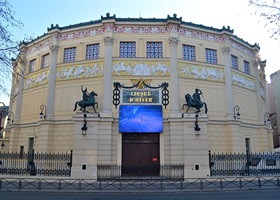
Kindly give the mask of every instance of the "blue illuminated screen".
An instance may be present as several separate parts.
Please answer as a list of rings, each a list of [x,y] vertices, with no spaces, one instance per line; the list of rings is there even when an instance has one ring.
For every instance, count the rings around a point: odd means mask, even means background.
[[[159,133],[163,132],[163,121],[162,106],[160,105],[120,105],[119,114],[119,132],[124,133]]]

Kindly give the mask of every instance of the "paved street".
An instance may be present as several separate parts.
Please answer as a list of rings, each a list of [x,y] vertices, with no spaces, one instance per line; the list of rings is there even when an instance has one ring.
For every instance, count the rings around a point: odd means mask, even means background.
[[[18,192],[0,191],[1,199],[10,200],[19,200],[17,199],[26,200],[63,200],[133,200],[189,200],[200,200],[204,199],[211,200],[221,200],[225,199],[228,200],[262,200],[264,199],[269,200],[271,199],[276,200],[280,199],[280,190],[238,190],[236,191],[230,191],[208,192],[189,192],[167,193],[147,193],[143,192],[135,193],[83,193],[85,192],[77,193],[49,192]]]

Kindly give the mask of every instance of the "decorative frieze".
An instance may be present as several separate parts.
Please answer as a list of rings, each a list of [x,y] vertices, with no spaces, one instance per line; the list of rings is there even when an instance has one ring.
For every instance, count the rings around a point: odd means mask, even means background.
[[[25,89],[34,87],[40,85],[44,84],[48,82],[49,71],[47,70],[44,71],[39,73],[33,75],[33,74],[29,76],[26,76],[24,83],[24,87]]]
[[[152,62],[154,61],[148,62],[142,62],[136,61],[132,62],[122,61],[120,62],[113,62],[112,74],[115,75],[145,75],[147,76],[152,75],[165,76],[170,75],[170,72],[169,63],[164,61],[160,62]]]
[[[178,67],[179,69],[179,77],[191,78],[196,79],[208,80],[213,81],[223,82],[225,81],[224,70],[221,68],[208,67],[204,66],[192,65],[188,64],[180,63]]]
[[[230,73],[232,74],[232,84],[237,85],[241,87],[248,88],[246,89],[254,90],[255,88],[254,79],[252,78],[247,77],[241,74],[239,74],[234,72]]]
[[[76,65],[60,67],[57,69],[56,80],[68,80],[73,79],[88,78],[92,77],[103,76],[103,63],[101,62],[97,62],[99,63],[85,64]]]

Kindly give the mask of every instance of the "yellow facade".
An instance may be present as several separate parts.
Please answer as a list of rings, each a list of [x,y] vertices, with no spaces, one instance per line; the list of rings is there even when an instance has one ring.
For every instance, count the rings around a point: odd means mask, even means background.
[[[258,55],[259,47],[255,45],[251,45],[233,35],[233,31],[228,28],[216,29],[184,22],[175,16],[164,19],[119,19],[114,16],[108,16],[92,22],[66,27],[52,26],[45,35],[27,44],[22,44],[22,50],[15,62],[15,71],[23,72],[22,76],[15,77],[13,83],[10,109],[15,115],[14,123],[9,126],[6,131],[9,142],[9,151],[19,151],[20,146],[24,146],[24,150],[28,150],[30,138],[34,138],[34,151],[59,151],[68,152],[72,149],[76,158],[74,170],[78,171],[80,163],[87,163],[93,172],[97,163],[122,163],[122,134],[118,132],[119,105],[116,109],[112,102],[113,90],[113,82],[119,82],[126,86],[131,86],[134,80],[149,80],[151,86],[157,86],[166,81],[169,85],[169,105],[163,109],[163,119],[164,129],[160,136],[160,163],[184,163],[186,167],[186,172],[190,174],[193,164],[200,162],[202,170],[199,174],[208,175],[207,154],[209,150],[216,152],[245,152],[245,138],[250,138],[250,151],[269,151],[273,148],[271,131],[264,123],[264,114],[266,110],[266,83],[264,77],[264,70],[265,66]],[[87,135],[83,137],[80,130],[83,125],[83,115],[79,110],[73,111],[75,103],[82,99],[81,85],[89,91],[94,91],[99,95],[95,98],[98,103],[97,111],[100,115],[95,115],[92,108],[88,108],[88,128]],[[193,107],[185,114],[186,108],[182,109],[185,99],[185,94],[193,94],[196,87],[203,91],[202,101],[207,102],[209,112],[204,115],[204,107],[199,115],[199,123],[201,130],[197,136],[194,128],[195,116]],[[120,57],[120,42],[135,42],[137,55],[133,58],[126,58]],[[162,42],[162,58],[147,58],[146,42]],[[91,44],[99,44],[99,58],[92,60],[86,60],[86,47]],[[189,45],[195,47],[195,60],[191,61],[183,58],[182,45]],[[65,48],[76,48],[76,58],[74,62],[64,63]],[[205,49],[214,49],[217,53],[217,64],[210,64],[206,62]],[[40,108],[41,104],[46,105],[46,119],[39,119]],[[231,64],[231,55],[238,57],[238,69],[232,69]],[[235,119],[234,105],[239,105],[241,117],[239,121]],[[48,65],[41,69],[42,57],[48,54]],[[29,65],[31,60],[35,60],[35,70],[29,73]],[[247,61],[249,65],[249,74],[244,72],[243,61]],[[205,161],[196,160],[198,156]],[[108,44],[106,38],[112,39]],[[110,104],[108,109],[108,100]]]

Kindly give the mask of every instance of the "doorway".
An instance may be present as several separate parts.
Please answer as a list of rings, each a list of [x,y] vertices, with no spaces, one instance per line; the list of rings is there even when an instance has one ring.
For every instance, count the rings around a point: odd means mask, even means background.
[[[133,133],[129,134],[123,134],[122,137],[122,176],[159,176],[160,169],[159,150],[159,134],[136,134]]]

